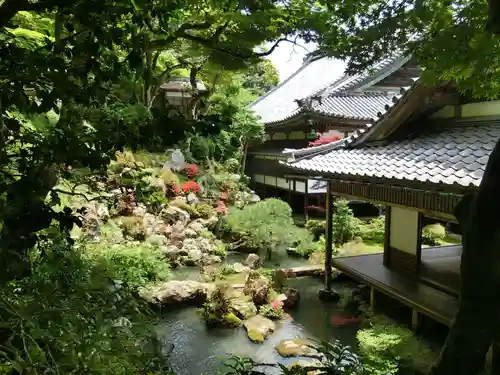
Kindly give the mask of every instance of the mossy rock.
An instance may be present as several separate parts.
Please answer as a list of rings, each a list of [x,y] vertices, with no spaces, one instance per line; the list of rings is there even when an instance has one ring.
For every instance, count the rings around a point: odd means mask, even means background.
[[[243,319],[247,319],[257,314],[257,309],[250,296],[243,296],[243,295],[239,297],[231,300],[231,307],[234,312],[239,318]]]
[[[282,357],[302,357],[313,356],[317,354],[317,351],[311,347],[311,343],[309,340],[299,339],[293,339],[289,340],[282,340],[275,348]]]
[[[224,321],[225,325],[232,327],[241,327],[243,323],[242,323],[241,319],[237,317],[234,313],[229,313],[224,316]]]
[[[263,334],[256,329],[251,328],[247,330],[247,334],[250,340],[255,343],[260,343],[264,342],[265,338]]]

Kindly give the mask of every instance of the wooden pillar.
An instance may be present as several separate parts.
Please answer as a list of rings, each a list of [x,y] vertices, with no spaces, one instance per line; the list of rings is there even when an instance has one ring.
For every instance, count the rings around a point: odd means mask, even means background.
[[[292,205],[292,180],[288,180],[288,202],[291,207]]]
[[[330,292],[332,281],[332,266],[333,244],[332,245],[333,237],[333,204],[331,182],[327,182],[326,208],[326,222],[327,226],[326,231],[325,261],[325,290]]]
[[[389,266],[390,264],[390,236],[391,210],[389,206],[386,206],[385,213],[385,222],[384,241],[384,245],[383,262],[384,266]]]
[[[420,326],[420,315],[416,309],[412,309],[412,317],[411,326],[414,331],[417,332]]]
[[[304,197],[304,218],[307,223],[308,220],[308,213],[307,209],[308,205],[308,180],[305,180]]]
[[[375,312],[376,304],[376,291],[374,287],[371,287],[370,290],[370,306],[372,310],[373,314]]]

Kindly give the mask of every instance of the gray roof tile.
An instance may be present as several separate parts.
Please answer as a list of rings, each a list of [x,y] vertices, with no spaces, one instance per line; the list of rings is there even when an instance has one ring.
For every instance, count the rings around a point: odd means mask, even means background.
[[[312,172],[322,172],[334,176],[358,176],[411,181],[429,182],[439,184],[457,184],[463,186],[476,187],[480,184],[489,155],[495,145],[500,134],[500,122],[491,122],[486,124],[482,123],[473,123],[452,127],[444,127],[435,129],[430,132],[424,132],[411,139],[394,140],[385,145],[381,146],[366,144],[350,149],[345,143],[336,149],[324,150],[317,154],[306,156],[296,160],[285,163],[290,168]]]
[[[377,113],[384,113],[387,111],[384,107],[393,105],[392,96],[385,94],[368,93],[360,95],[354,94],[334,94],[322,99],[321,103],[317,103],[313,105],[312,112],[326,114],[335,117],[340,117],[348,119],[365,120],[375,120],[379,117]]]

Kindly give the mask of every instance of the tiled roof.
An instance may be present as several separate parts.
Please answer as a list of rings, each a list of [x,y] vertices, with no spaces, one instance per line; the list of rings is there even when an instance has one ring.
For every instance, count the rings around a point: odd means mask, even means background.
[[[250,106],[261,118],[261,122],[268,123],[282,120],[298,110],[298,106],[295,100],[306,97],[324,88],[328,85],[337,80],[343,73],[343,64],[337,60],[330,58],[323,57],[323,58],[312,59],[304,63],[301,68],[284,81],[278,86],[254,102]]]
[[[342,147],[315,155],[288,162],[284,164],[296,170],[305,170],[314,175],[321,174],[342,177],[366,177],[382,179],[452,185],[456,184],[466,187],[477,187],[480,183],[490,154],[500,136],[500,122],[492,122],[486,123],[472,122],[451,127],[445,127],[421,134],[409,139],[389,141],[384,145],[363,145],[363,147],[351,148]]]
[[[342,75],[342,66],[339,61],[331,58],[323,57],[309,60],[295,73],[277,87],[250,105],[253,110],[260,116],[263,123],[270,124],[281,122],[303,112],[299,107],[295,100],[317,96],[322,96],[323,102],[334,101],[339,94],[353,91],[372,84],[382,79],[405,64],[411,58],[400,55],[394,55],[379,62],[369,69],[358,74],[350,75]],[[349,111],[345,117],[343,113],[328,113],[328,107],[324,108],[317,108],[318,113],[339,117],[352,118]]]
[[[399,94],[392,96],[388,105],[387,104],[378,111],[376,117],[370,119],[363,128],[359,129],[346,138],[342,139],[337,142],[333,142],[329,144],[313,147],[309,147],[301,149],[286,149],[282,152],[288,155],[301,156],[312,155],[320,152],[324,152],[348,145],[358,143],[361,138],[369,133],[373,129],[380,125],[383,121],[388,118],[395,109],[409,99],[410,93],[416,93],[415,87],[419,86],[419,79],[415,78],[412,86],[406,87],[402,87]]]
[[[394,105],[393,96],[381,93],[367,93],[365,94],[334,94],[322,99],[321,103],[318,103],[313,106],[313,112],[327,114],[334,117],[340,117],[348,119],[364,120],[368,121],[378,119],[378,114],[386,112],[386,107]]]

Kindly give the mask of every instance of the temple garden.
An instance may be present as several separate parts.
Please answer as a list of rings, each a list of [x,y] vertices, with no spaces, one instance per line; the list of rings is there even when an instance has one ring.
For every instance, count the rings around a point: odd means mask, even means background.
[[[106,181],[78,186],[62,181],[60,188],[85,194],[86,198],[76,195],[64,203],[81,213],[82,226],[71,232],[83,262],[112,270],[115,290],[127,290],[153,307],[158,349],[171,370],[178,374],[197,374],[229,371],[228,362],[238,369],[226,373],[245,374],[253,367],[268,373],[300,373],[300,368],[309,368],[307,373],[321,373],[345,365],[357,374],[407,373],[424,372],[435,359],[437,346],[418,337],[401,322],[372,313],[366,288],[337,272],[334,287],[336,299],[321,302],[318,297],[324,268],[325,222],[311,219],[302,227],[295,225],[290,207],[283,201],[273,198],[261,199],[247,187],[243,178],[224,165],[213,163],[207,168],[177,160],[170,153],[162,154],[133,153],[125,150],[110,164]],[[339,199],[335,204],[333,239],[336,257],[382,252],[384,238],[384,217],[363,221],[354,217],[347,201]],[[426,245],[434,245],[448,241],[444,227],[433,225],[426,228]],[[293,270],[313,265],[310,276],[296,278]]]

